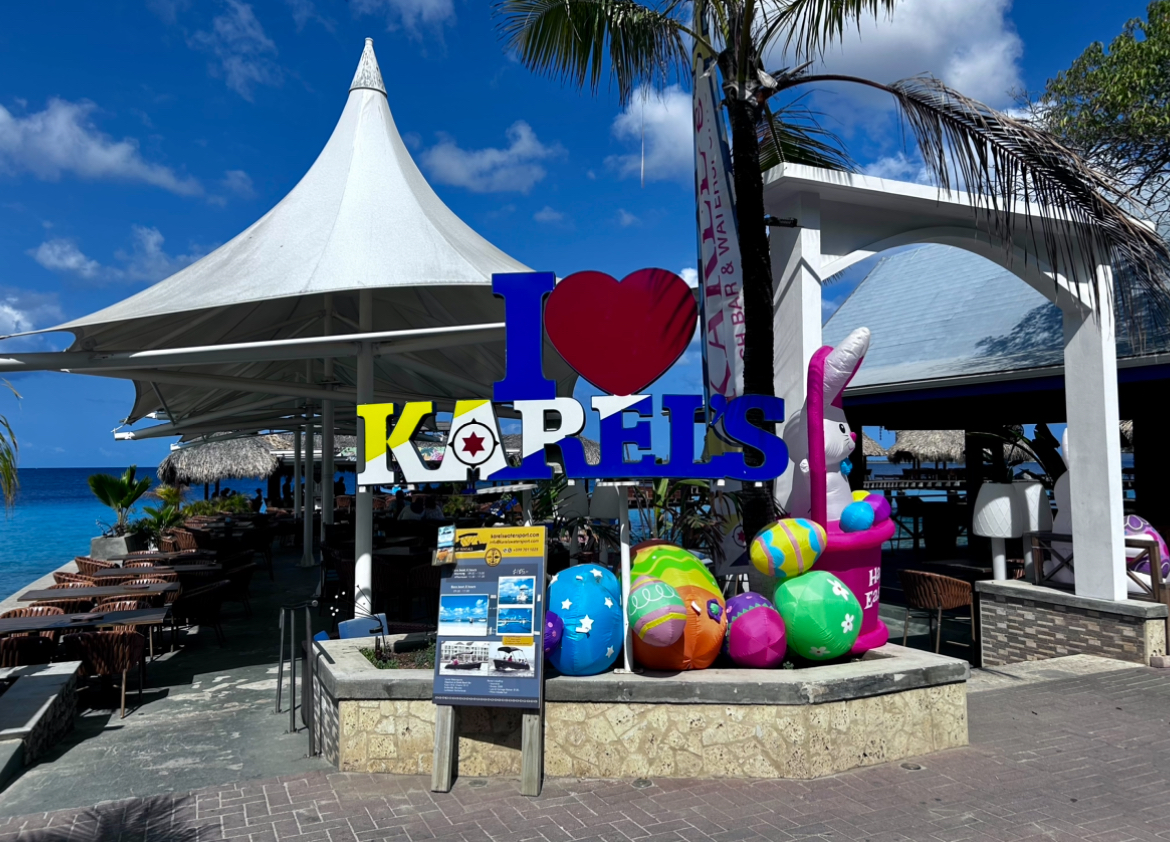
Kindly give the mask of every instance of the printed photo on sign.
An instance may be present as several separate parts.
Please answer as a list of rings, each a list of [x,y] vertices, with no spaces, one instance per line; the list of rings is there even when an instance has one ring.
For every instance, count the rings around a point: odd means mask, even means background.
[[[485,665],[489,664],[492,649],[497,645],[491,642],[479,640],[454,640],[441,643],[439,654],[440,672],[475,671],[486,671],[490,668],[490,664],[485,670]]]
[[[522,678],[534,676],[535,646],[494,645],[495,649],[490,662],[490,673],[496,675],[505,675]]]
[[[532,630],[533,609],[526,607],[514,607],[508,606],[498,608],[496,630],[496,635],[513,634],[530,634]]]
[[[516,605],[525,605],[530,606],[534,604],[535,582],[534,577],[500,577],[498,589],[498,601],[501,606]]]
[[[471,594],[469,595],[444,595],[440,597],[438,634],[445,636],[486,636],[488,632],[488,616],[489,594]]]

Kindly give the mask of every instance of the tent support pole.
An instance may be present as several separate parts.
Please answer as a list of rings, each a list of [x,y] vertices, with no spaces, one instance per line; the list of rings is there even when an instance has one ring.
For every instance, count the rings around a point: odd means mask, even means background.
[[[302,456],[301,443],[301,430],[299,426],[293,429],[294,453],[293,495],[293,509],[294,519],[300,519],[301,513]]]
[[[311,409],[306,405],[305,414],[306,423],[305,432],[305,490],[303,506],[304,517],[303,530],[303,540],[304,548],[300,567],[312,567],[316,563],[313,545],[315,512],[315,447],[315,427],[311,422]]]
[[[627,487],[619,484],[617,488],[619,495],[620,560],[622,603],[623,608],[628,605],[631,582],[631,530],[630,526]],[[623,665],[626,672],[634,672],[632,645],[632,634],[630,629],[627,610],[622,612],[624,630]]]
[[[322,402],[321,424],[322,436],[322,461],[321,482],[322,516],[321,543],[326,544],[326,526],[332,526],[334,522],[334,434],[334,401],[328,400]],[[332,334],[333,308],[332,293],[327,293],[325,299],[324,335]],[[334,362],[332,358],[326,358],[323,363],[325,385],[331,385],[334,375]]]
[[[373,487],[358,486],[355,503],[355,616],[372,614]],[[362,342],[357,360],[357,400],[359,404],[374,401],[374,369],[372,343]],[[359,294],[359,324],[362,332],[371,332],[373,324],[373,290],[362,290]],[[358,442],[360,459],[364,459],[364,424],[358,419]]]

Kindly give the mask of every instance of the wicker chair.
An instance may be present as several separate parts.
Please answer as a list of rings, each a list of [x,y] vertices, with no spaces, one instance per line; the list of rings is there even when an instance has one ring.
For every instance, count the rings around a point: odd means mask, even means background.
[[[59,615],[66,613],[58,607],[46,605],[35,604],[31,606],[20,607],[6,611],[0,615],[0,619],[14,618],[41,617]],[[60,630],[44,630],[39,632],[23,632],[10,634],[11,637],[40,636],[49,638],[55,642]]]
[[[127,676],[130,669],[137,666],[139,671],[138,691],[140,704],[145,675],[145,637],[136,631],[117,630],[114,631],[88,632],[64,636],[63,642],[67,659],[81,661],[83,675],[106,678],[121,674],[121,718],[125,719],[125,703]]]
[[[46,590],[65,590],[86,588],[90,588],[96,586],[92,580],[86,581],[70,581],[58,582],[47,587]]]
[[[86,587],[93,587],[95,584],[93,577],[77,573],[79,574],[58,571],[52,574],[56,584],[79,583]]]
[[[75,562],[81,575],[87,576],[91,576],[98,570],[117,568],[117,564],[109,561],[93,559],[89,557],[75,557]]]
[[[141,560],[139,561],[128,561],[123,563],[122,567],[125,569],[151,568],[156,566],[156,561],[152,560]]]
[[[152,563],[135,563],[135,566],[127,565],[125,566],[132,575],[143,577],[147,577],[167,582],[173,582],[178,581],[178,574],[172,570],[160,570]]]
[[[172,553],[180,551],[180,548],[177,541],[173,535],[167,534],[160,536],[159,542],[159,549],[163,552]]]
[[[0,668],[7,668],[31,665],[47,664],[51,661],[56,649],[56,642],[49,638],[38,635],[13,635],[0,640]]]
[[[121,596],[104,598],[97,603],[96,609],[105,612],[109,612],[143,610],[152,607],[148,600],[140,600]]]
[[[176,547],[180,550],[196,550],[199,548],[194,534],[188,530],[182,529],[177,529],[172,534],[172,538]]]
[[[242,603],[244,607],[246,616],[252,616],[252,611],[249,598],[250,583],[254,573],[258,567],[254,562],[231,569],[226,574],[229,587],[225,590],[224,602]]]
[[[943,612],[966,608],[971,624],[972,641],[977,642],[977,632],[974,614],[973,588],[971,583],[958,579],[922,571],[900,570],[899,577],[907,605],[904,627],[903,647],[907,644],[909,624],[913,611],[922,611],[930,622],[935,639],[935,652],[940,653]]]

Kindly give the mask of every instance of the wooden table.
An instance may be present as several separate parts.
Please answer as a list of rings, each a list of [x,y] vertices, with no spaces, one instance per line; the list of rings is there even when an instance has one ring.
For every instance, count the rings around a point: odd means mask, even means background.
[[[20,595],[18,601],[25,602],[42,600],[99,599],[106,597],[117,597],[138,598],[157,595],[178,590],[180,586],[176,581],[170,583],[128,587],[116,585],[79,588],[45,589],[31,590]]]
[[[183,575],[185,573],[215,573],[222,572],[223,566],[219,564],[208,563],[202,564],[181,565],[173,567],[160,565],[150,567],[118,568],[100,569],[88,575],[95,580],[108,580],[143,578],[147,578],[159,573]]]
[[[126,611],[102,612],[94,612],[102,616],[95,618],[88,614],[66,614],[32,617],[0,618],[0,634],[91,628],[114,625],[160,625],[169,616],[170,608],[152,608]]]
[[[216,550],[201,549],[194,552],[165,552],[161,551],[148,553],[123,554],[109,557],[107,561],[121,562],[136,561],[172,561],[177,559],[196,558],[213,558],[216,554]]]

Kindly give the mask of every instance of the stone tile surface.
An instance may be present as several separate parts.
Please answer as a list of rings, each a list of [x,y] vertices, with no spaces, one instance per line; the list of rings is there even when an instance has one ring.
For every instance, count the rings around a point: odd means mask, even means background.
[[[539,799],[521,797],[516,780],[461,777],[451,794],[430,794],[428,778],[314,770],[278,778],[235,782],[187,793],[103,803],[92,808],[23,815],[0,820],[0,842],[64,840],[260,840],[310,842],[389,840],[396,842],[740,842],[808,840],[1059,842],[1063,840],[1170,840],[1170,676],[1164,671],[1133,667],[1102,671],[1075,664],[1048,677],[1033,671],[1012,682],[973,692],[969,698],[971,746],[808,781],[738,781],[703,779],[611,780],[549,778]]]

